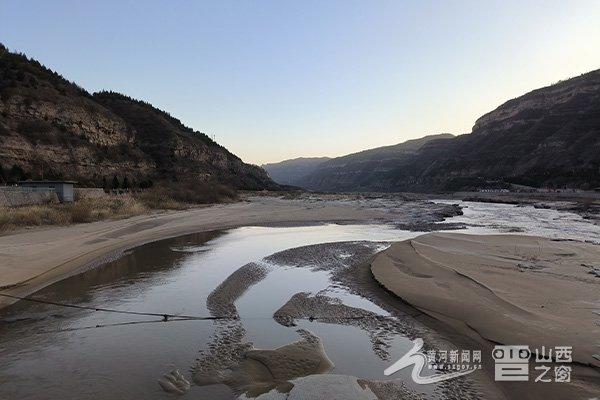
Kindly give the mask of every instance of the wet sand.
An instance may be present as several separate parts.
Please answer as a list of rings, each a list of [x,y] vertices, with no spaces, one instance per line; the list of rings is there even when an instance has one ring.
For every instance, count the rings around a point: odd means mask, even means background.
[[[382,306],[389,316],[344,304],[340,299],[320,293],[312,295],[306,292],[291,294],[289,300],[273,313],[273,320],[284,326],[295,330],[298,320],[355,327],[368,334],[373,353],[382,360],[391,362],[389,351],[395,337],[425,338],[429,349],[448,346],[448,337],[441,335],[418,322],[419,312],[395,298],[377,283],[370,272],[370,260],[382,249],[390,244],[383,242],[354,241],[317,244],[289,249],[271,255],[258,262],[248,263],[232,273],[207,296],[207,305],[212,316],[240,317],[235,304],[249,289],[261,282],[276,268],[306,268],[313,271],[326,271],[330,273],[331,290],[337,286]],[[272,350],[256,349],[245,337],[244,319],[218,320],[214,322],[216,329],[207,351],[203,351],[192,369],[192,382],[199,386],[225,384],[241,399],[251,398],[264,399],[369,399],[373,400],[420,399],[428,397],[409,388],[399,379],[381,381],[347,376],[326,374],[333,366],[319,337],[304,329],[297,330],[302,339]],[[486,376],[476,373],[466,379],[459,379],[443,382],[434,389],[435,398],[448,399],[504,399]]]
[[[495,343],[511,345],[529,345],[532,350],[557,346],[573,346],[573,381],[569,384],[518,385],[500,384],[511,396],[528,394],[548,398],[590,398],[600,393],[600,330],[598,314],[600,310],[600,280],[593,272],[600,261],[600,246],[576,241],[560,241],[531,236],[497,235],[482,236],[461,234],[433,233],[395,244],[375,257],[371,265],[372,272],[380,283],[403,300],[431,317],[448,325],[453,329],[486,345],[490,351]]]
[[[200,386],[218,384],[224,384],[230,387],[235,394],[255,397],[273,390],[280,392],[288,392],[293,386],[290,381],[297,378],[315,374],[324,374],[334,366],[326,354],[320,338],[305,330],[298,330],[299,340],[275,349],[256,349],[249,343],[243,343],[240,336],[238,341],[233,340],[230,344],[234,347],[240,347],[233,357],[227,358],[223,356],[223,347],[213,354],[214,358],[203,358],[194,369],[193,376],[194,383]]]
[[[0,289],[4,293],[19,296],[26,296],[48,285],[89,268],[93,268],[119,256],[125,250],[154,241],[203,231],[232,228],[241,226],[282,225],[332,223],[397,223],[418,227],[418,223],[429,224],[442,221],[446,217],[461,211],[455,207],[418,200],[389,199],[384,205],[367,203],[356,200],[313,196],[306,198],[288,200],[265,196],[251,197],[238,203],[140,216],[122,220],[107,221],[64,227],[41,228],[0,236]],[[14,299],[0,298],[0,308],[12,303]]]
[[[292,248],[243,266],[223,280],[207,298],[207,308],[213,316],[232,316],[232,320],[215,321],[216,328],[206,350],[202,350],[188,380],[177,372],[167,373],[161,387],[168,392],[168,383],[182,384],[184,393],[190,384],[200,386],[223,383],[241,398],[353,398],[386,399],[423,397],[398,380],[377,381],[349,376],[324,374],[332,365],[319,338],[307,330],[296,331],[301,339],[273,349],[257,349],[246,337],[246,331],[235,304],[251,287],[260,284],[276,266],[329,272],[332,285],[369,300],[389,313],[389,317],[346,305],[322,293],[308,294],[294,290],[275,313],[274,320],[291,329],[299,319],[354,327],[368,333],[374,354],[384,361],[389,359],[390,336],[422,337],[427,345],[440,349],[447,340],[468,349],[479,343],[486,354],[490,354],[494,343],[560,345],[574,345],[574,378],[571,384],[518,385],[510,384],[493,385],[493,364],[486,363],[486,376],[473,375],[441,384],[434,397],[447,399],[512,398],[590,398],[600,390],[597,361],[600,279],[597,275],[600,247],[585,243],[509,235],[479,236],[470,235],[431,234],[396,244],[379,254],[389,244],[363,241],[328,243]],[[388,204],[370,206],[349,200],[286,200],[262,197],[245,203],[143,217],[126,221],[114,221],[63,228],[71,242],[90,251],[71,258],[46,272],[47,265],[64,257],[60,252],[78,254],[82,249],[68,246],[68,240],[58,235],[56,228],[0,237],[0,262],[13,259],[9,276],[18,276],[19,248],[28,257],[39,256],[36,260],[41,275],[9,287],[10,291],[34,291],[36,279],[44,285],[80,270],[98,265],[103,259],[138,244],[180,234],[180,228],[194,231],[243,225],[300,224],[322,222],[387,222],[402,226],[433,224],[454,211],[422,202],[401,203],[395,209]],[[5,264],[0,263],[0,272],[4,272]],[[44,240],[38,241],[36,235],[42,235]],[[417,217],[423,224],[414,224]]]
[[[367,332],[371,340],[373,353],[383,360],[391,360],[388,350],[391,346],[391,342],[394,336],[399,335],[408,336],[410,327],[401,319],[384,316],[362,309],[345,305],[338,299],[318,294],[312,297],[307,292],[301,292],[292,296],[288,302],[275,312],[274,319],[283,326],[289,327],[296,326],[296,319],[316,320],[321,323],[352,325]]]

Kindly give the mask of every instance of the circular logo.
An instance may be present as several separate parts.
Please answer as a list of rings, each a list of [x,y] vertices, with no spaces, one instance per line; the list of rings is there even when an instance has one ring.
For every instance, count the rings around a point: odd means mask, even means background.
[[[531,353],[529,350],[530,349],[519,349],[519,358],[522,359],[527,359],[530,357]]]
[[[504,349],[498,348],[494,349],[492,356],[493,355],[494,360],[503,359],[504,357]]]

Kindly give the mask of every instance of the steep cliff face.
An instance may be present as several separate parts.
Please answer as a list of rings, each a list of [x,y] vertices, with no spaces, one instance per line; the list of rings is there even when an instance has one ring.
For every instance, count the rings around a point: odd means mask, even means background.
[[[133,184],[156,180],[183,180],[214,181],[245,189],[277,188],[277,186],[260,167],[247,164],[203,134],[186,127],[178,120],[148,104],[111,92],[104,92],[91,95],[40,64],[21,55],[8,52],[4,47],[0,48],[0,180],[20,179],[24,177],[74,179],[84,184],[99,185],[116,178],[122,181],[126,178]]]
[[[453,139],[437,138],[422,143],[409,154],[391,154],[383,157],[377,155],[371,160],[361,160],[359,154],[333,159],[323,164],[301,182],[301,186],[322,190],[387,191],[432,191],[470,189],[514,183],[542,187],[564,187],[589,189],[600,186],[600,69],[550,86],[539,89],[507,102],[477,120],[470,134],[460,135]],[[355,156],[364,166],[349,161]]]
[[[155,172],[167,178],[184,176],[202,181],[206,181],[211,179],[230,184],[238,188],[251,189],[278,188],[262,168],[244,163],[237,157],[210,139],[207,135],[193,130],[185,126],[178,120],[167,113],[157,109],[146,103],[132,99],[120,94],[109,92],[101,92],[93,95],[95,100],[122,119],[133,132],[132,141],[133,145],[151,158],[155,164]]]
[[[479,187],[490,181],[498,181],[536,186],[592,188],[600,185],[600,69],[554,85],[533,91],[518,98],[509,101],[477,120],[471,134],[459,136],[446,146],[432,147],[425,146],[407,173],[414,181],[411,187],[425,189],[431,188],[448,189]],[[399,184],[406,185],[406,179]]]
[[[550,86],[532,91],[518,98],[507,101],[496,109],[484,115],[477,120],[473,128],[473,133],[490,133],[514,128],[522,124],[527,124],[537,122],[551,115],[568,117],[572,119],[575,115],[584,115],[597,110],[597,101],[600,94],[600,69]]]

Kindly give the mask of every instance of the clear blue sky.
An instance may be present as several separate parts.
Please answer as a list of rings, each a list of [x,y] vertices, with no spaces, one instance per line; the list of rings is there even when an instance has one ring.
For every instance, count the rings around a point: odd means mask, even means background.
[[[217,140],[246,161],[258,164],[301,156],[334,156],[440,132],[469,133],[476,118],[507,100],[533,89],[600,67],[600,1],[382,1],[378,0],[312,1],[58,1],[0,0],[0,40],[12,50],[22,51],[89,90],[111,89],[149,102],[173,114],[192,128],[215,135]]]

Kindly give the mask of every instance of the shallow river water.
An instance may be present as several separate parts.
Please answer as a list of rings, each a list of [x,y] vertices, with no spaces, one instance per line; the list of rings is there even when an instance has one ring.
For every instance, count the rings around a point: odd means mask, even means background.
[[[295,267],[299,263],[292,259],[280,265],[264,257],[291,248],[321,243],[362,241],[381,242],[373,245],[373,251],[385,247],[385,242],[403,240],[420,234],[382,225],[322,225],[296,227],[248,227],[216,232],[201,233],[144,245],[103,266],[56,283],[35,294],[36,298],[76,305],[145,312],[209,316],[211,311],[207,304],[208,295],[239,268],[251,262],[257,262],[270,271],[265,278],[250,286],[235,302],[245,340],[258,348],[277,348],[299,339],[297,329],[303,328],[320,337],[328,356],[334,365],[332,373],[350,375],[368,379],[384,379],[383,370],[407,351],[411,343],[402,333],[387,339],[387,358],[374,351],[369,332],[356,326],[301,320],[292,328],[277,324],[272,315],[297,292],[319,293],[342,300],[343,304],[383,315],[390,315],[371,301],[331,283],[329,271]],[[21,301],[0,312],[0,399],[163,399],[169,397],[156,382],[163,374],[176,366],[190,380],[190,370],[209,346],[220,326],[218,321],[196,320],[162,322],[156,317],[111,314]],[[600,229],[574,214],[507,205],[465,203],[465,215],[447,220],[472,225],[459,232],[486,233],[512,232],[599,241]],[[194,386],[183,398],[231,399],[236,397],[230,387],[218,385]],[[336,256],[339,261],[352,257],[341,248]],[[437,392],[425,391],[429,397],[438,397]],[[408,375],[399,375],[405,378],[410,388],[411,383]]]

